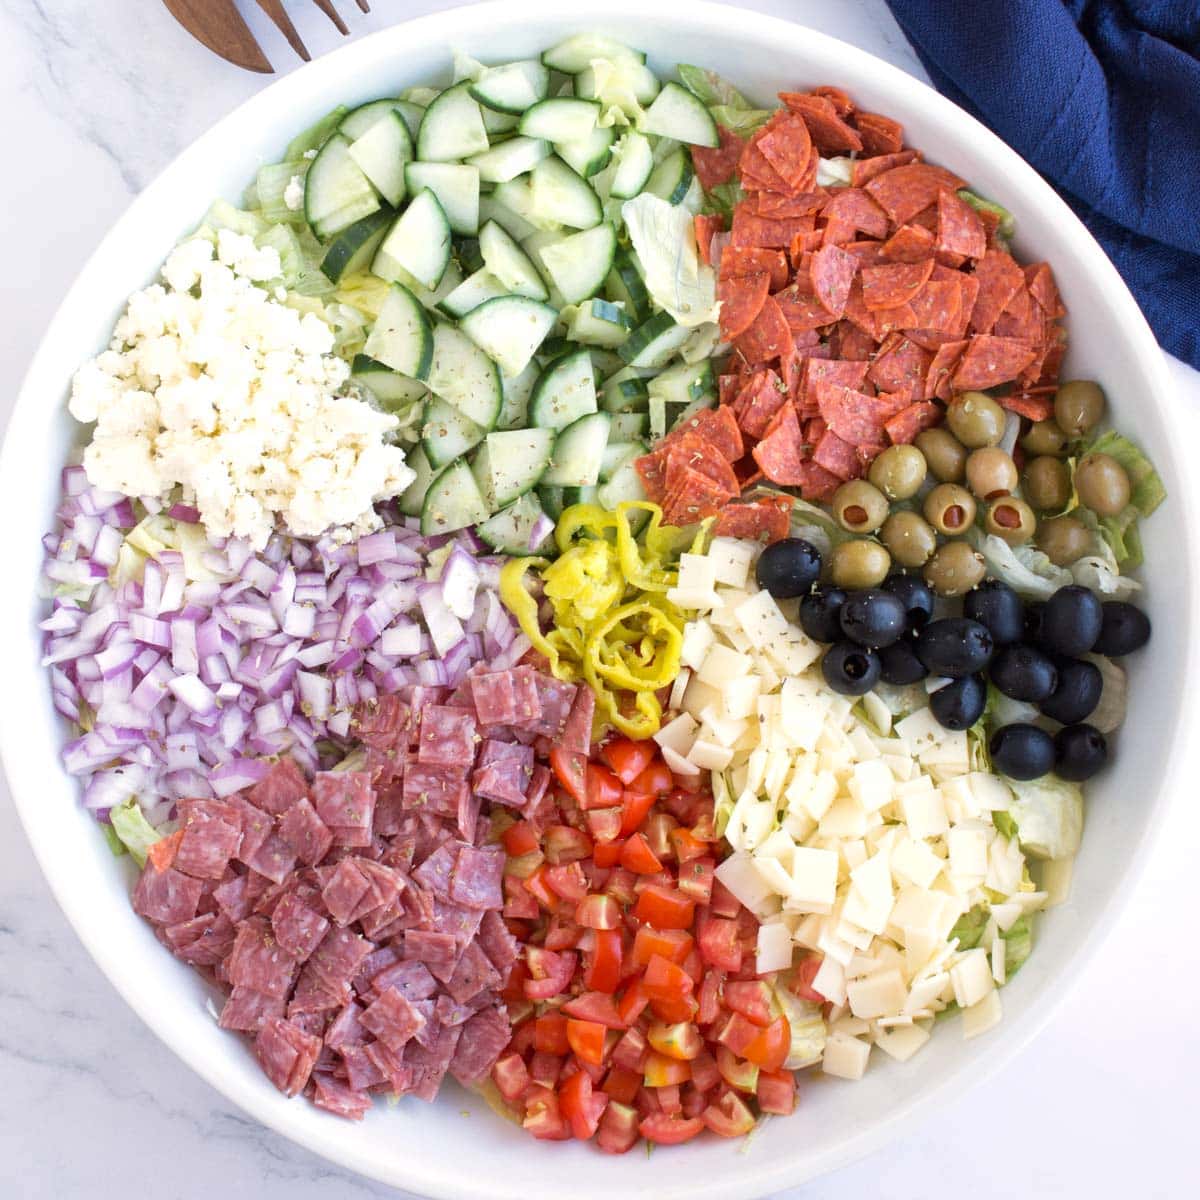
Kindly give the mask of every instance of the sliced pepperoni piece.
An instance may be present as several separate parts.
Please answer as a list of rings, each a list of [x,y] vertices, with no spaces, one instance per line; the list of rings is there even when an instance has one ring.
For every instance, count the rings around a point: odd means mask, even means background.
[[[779,97],[788,108],[802,117],[811,135],[813,143],[822,154],[835,155],[860,152],[863,148],[862,140],[858,132],[844,120],[833,103],[824,96],[801,93],[780,92]]]
[[[881,174],[868,182],[865,188],[896,225],[904,224],[935,203],[939,192],[944,189],[956,191],[964,185],[964,181],[945,168],[927,163],[916,162],[894,168]]]
[[[794,406],[788,402],[780,411],[767,434],[752,451],[753,457],[767,479],[784,486],[798,486],[802,480],[802,469],[806,454],[798,418]]]
[[[769,294],[770,278],[767,272],[758,272],[753,274],[737,276],[717,281],[717,296],[721,303],[719,321],[722,334],[727,340],[735,338],[748,329],[758,316]]]
[[[742,138],[732,131],[718,124],[719,146],[714,148],[691,146],[691,154],[693,165],[702,187],[707,191],[729,181],[735,174],[744,146]]]
[[[1062,303],[1052,271],[1046,262],[1027,265],[1023,268],[1027,287],[1030,294],[1048,318],[1057,318],[1065,315],[1065,309]]]
[[[885,422],[885,429],[892,444],[907,444],[912,442],[919,433],[938,424],[942,419],[942,410],[939,406],[928,401],[919,401],[906,407]]]
[[[840,319],[844,311],[852,283],[859,268],[858,259],[837,246],[824,246],[813,253],[809,268],[813,294],[823,307],[836,319]]]
[[[864,361],[871,358],[876,348],[876,343],[873,333],[868,333],[850,321],[844,319],[836,326],[831,335],[832,358],[851,361]]]
[[[895,153],[879,155],[867,158],[856,159],[852,165],[851,174],[851,184],[855,187],[862,187],[872,179],[896,167],[906,165],[920,160],[920,153],[914,150],[902,150]]]
[[[1054,401],[1053,388],[1044,392],[1036,393],[1022,392],[1012,393],[997,398],[997,402],[1003,408],[1035,422],[1049,419],[1054,414]]]
[[[826,469],[815,461],[809,460],[801,465],[801,480],[798,486],[803,498],[811,502],[828,502],[844,480]]]
[[[838,317],[831,312],[814,296],[800,293],[794,285],[773,296],[780,309],[795,339],[798,334],[805,334],[833,323]]]
[[[866,112],[858,112],[852,120],[862,140],[862,151],[865,156],[885,156],[899,153],[903,145],[903,126],[894,120],[881,114]]]
[[[758,215],[774,219],[784,219],[804,217],[814,215],[822,209],[829,199],[829,193],[822,190],[792,194],[764,191],[755,192],[755,209]]]
[[[897,263],[863,268],[861,273],[863,297],[866,307],[872,311],[893,308],[907,303],[914,298],[931,276],[934,265],[932,258],[923,262],[913,263]]]
[[[768,295],[754,321],[735,341],[735,346],[748,362],[757,363],[774,361],[791,353],[793,348],[791,332],[779,306],[773,298]]]
[[[776,291],[785,286],[789,276],[787,254],[782,250],[759,247],[729,245],[722,254],[719,274],[721,279],[767,272],[769,279],[769,291]]]
[[[978,334],[971,338],[952,380],[954,388],[960,391],[985,389],[1015,379],[1034,358],[1036,349],[1024,340]]]
[[[880,254],[882,258],[892,262],[912,263],[921,262],[934,256],[936,239],[930,231],[921,226],[908,224],[900,227],[880,248]]]
[[[701,261],[707,265],[711,265],[712,260],[711,251],[712,240],[714,235],[724,230],[724,218],[718,215],[698,214],[694,218],[694,230],[698,251]]]
[[[742,204],[736,208],[733,219],[731,245],[756,246],[788,249],[797,233],[808,232],[811,227],[811,218],[769,218],[760,216],[750,211],[748,205]]]
[[[672,491],[680,481],[683,469],[695,470],[707,476],[730,496],[736,496],[739,490],[736,477],[728,460],[721,456],[711,444],[694,434],[686,434],[683,438],[672,442],[666,449],[666,486],[668,492]]]
[[[637,458],[634,464],[648,498],[652,503],[661,504],[665,493],[665,460],[656,452]]]
[[[662,503],[665,522],[679,526],[691,525],[716,512],[729,498],[728,492],[703,473],[689,467],[683,467],[676,488],[669,490]]]
[[[810,94],[828,99],[839,116],[846,117],[854,113],[855,106],[850,96],[843,89],[829,85],[823,85],[810,89]]]
[[[893,392],[915,387],[918,399],[923,390],[933,355],[907,338],[899,337],[890,345],[881,348],[868,373],[867,377],[880,389]]]
[[[1001,250],[988,250],[976,264],[973,274],[978,283],[978,294],[970,313],[969,326],[972,331],[983,334],[990,333],[996,322],[1016,291],[1024,285],[1024,273],[1008,252]]]
[[[779,175],[783,178],[790,189],[798,191],[803,188],[806,179],[808,162],[812,149],[812,139],[805,121],[797,116],[785,116],[778,120],[773,120],[768,127],[756,134],[758,149]]]
[[[801,380],[800,397],[805,406],[817,407],[819,390],[824,386],[835,385],[857,389],[862,387],[866,379],[870,364],[865,361],[825,360],[810,358],[805,362]]]
[[[779,495],[778,501],[765,499],[729,505],[723,508],[713,529],[713,535],[758,541],[768,545],[789,535],[792,496]]]
[[[749,190],[763,190],[786,194],[796,190],[784,176],[780,174],[762,150],[759,135],[757,134],[744,144],[738,166],[738,170],[743,188]]]
[[[1042,309],[1031,297],[1027,288],[1023,286],[1013,294],[1004,310],[993,326],[992,332],[997,336],[1021,338],[1040,345],[1044,337],[1045,321]]]
[[[742,437],[734,413],[728,405],[722,404],[718,408],[702,410],[677,427],[669,437],[680,437],[690,432],[714,447],[723,458],[731,463],[741,458],[744,452]]]
[[[917,328],[937,331],[956,336],[963,331],[964,295],[962,281],[967,277],[959,275],[955,279],[941,280],[931,279],[907,302],[912,316],[906,328]]]
[[[824,207],[821,214],[832,225],[836,223],[853,231],[861,232],[873,238],[885,238],[889,231],[889,221],[887,215],[865,189],[851,187],[836,190]]]
[[[776,413],[781,409],[787,398],[787,390],[777,373],[771,369],[755,373],[739,393],[735,405],[738,423],[747,436],[760,439],[765,433]]]
[[[873,239],[857,239],[841,244],[841,249],[847,253],[853,255],[861,266],[874,266],[881,265],[887,261],[882,256],[882,243]]]
[[[952,391],[951,380],[959,362],[968,345],[968,340],[947,341],[936,349],[926,374],[923,398],[927,400],[935,398],[949,400]]]
[[[957,255],[970,259],[982,258],[986,250],[986,233],[975,209],[959,198],[954,192],[944,189],[937,196],[937,249],[941,252]]]
[[[812,461],[842,482],[861,477],[864,468],[853,444],[843,440],[831,430],[827,430],[815,447]]]
[[[841,385],[823,384],[818,387],[817,400],[821,416],[831,431],[844,441],[855,446],[884,444],[884,421],[889,414],[888,406],[877,398]]]

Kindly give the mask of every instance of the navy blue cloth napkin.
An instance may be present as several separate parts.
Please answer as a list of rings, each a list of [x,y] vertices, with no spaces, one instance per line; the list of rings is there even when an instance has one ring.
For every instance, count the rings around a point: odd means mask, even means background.
[[[1200,369],[1200,2],[1193,0],[892,0],[887,2],[939,90],[991,127],[1052,183],[1100,241],[1134,293],[1163,347]]]

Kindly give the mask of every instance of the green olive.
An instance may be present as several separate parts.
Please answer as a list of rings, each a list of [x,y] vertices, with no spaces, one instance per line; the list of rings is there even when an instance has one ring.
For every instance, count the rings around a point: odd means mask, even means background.
[[[1056,566],[1065,567],[1070,565],[1086,553],[1091,546],[1092,538],[1087,528],[1076,518],[1068,515],[1042,521],[1037,529],[1036,544]]]
[[[1082,458],[1076,466],[1074,483],[1080,502],[1099,516],[1116,516],[1129,504],[1131,492],[1131,485],[1126,471],[1113,457],[1100,453],[1091,453]]]
[[[950,536],[961,534],[974,523],[976,512],[976,500],[965,488],[953,483],[943,483],[934,488],[925,498],[923,509],[926,520],[940,533]]]
[[[905,500],[915,495],[924,482],[927,472],[927,465],[924,455],[913,445],[902,444],[889,447],[878,455],[872,463],[869,472],[869,481],[890,500]]]
[[[861,539],[843,542],[833,549],[831,565],[831,578],[836,586],[848,589],[872,588],[878,586],[887,576],[891,563],[890,555],[883,546],[872,540]]]
[[[1068,438],[1054,420],[1044,420],[1034,423],[1021,439],[1021,446],[1030,455],[1041,455],[1066,456]]]
[[[951,597],[963,595],[982,581],[986,572],[986,565],[982,556],[965,541],[952,541],[942,545],[925,566],[923,576],[927,584],[940,596]]]
[[[946,422],[952,432],[964,446],[972,449],[999,444],[1003,435],[1007,418],[1004,410],[995,400],[981,392],[965,392],[953,399],[947,409]]]
[[[923,567],[937,547],[937,535],[932,527],[919,513],[903,510],[894,513],[886,520],[880,532],[880,538],[895,561],[900,565],[907,568]]]
[[[1018,482],[1018,472],[1012,457],[1000,448],[992,446],[974,450],[968,457],[965,470],[967,484],[976,497],[982,500],[989,500],[1012,492]]]
[[[1002,496],[992,501],[986,512],[984,522],[987,533],[999,536],[1011,545],[1021,544],[1028,541],[1034,534],[1037,528],[1037,519],[1030,505],[1023,500],[1012,496]]]
[[[1092,429],[1103,417],[1106,405],[1104,392],[1096,382],[1087,380],[1074,380],[1061,384],[1055,396],[1054,404],[1055,420],[1069,439],[1077,439]]]
[[[883,523],[889,514],[889,504],[887,499],[877,487],[863,480],[855,480],[841,485],[833,495],[831,504],[834,517],[844,529],[854,533],[874,533]]]
[[[1063,508],[1070,501],[1071,483],[1068,468],[1062,460],[1049,455],[1042,455],[1031,460],[1026,467],[1022,488],[1025,496],[1034,509],[1045,512]]]
[[[964,477],[966,451],[961,443],[946,428],[938,427],[922,431],[915,440],[915,444],[925,459],[931,474],[940,482],[958,482]]]

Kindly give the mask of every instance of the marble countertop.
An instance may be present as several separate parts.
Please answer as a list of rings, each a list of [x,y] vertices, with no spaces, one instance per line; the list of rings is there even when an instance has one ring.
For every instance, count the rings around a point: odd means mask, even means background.
[[[983,1200],[1012,1197],[1171,1198],[1192,1189],[1195,1081],[1200,1072],[1200,1027],[1195,1018],[1200,962],[1181,937],[1180,916],[1195,907],[1191,797],[1179,796],[1151,865],[1128,911],[1079,979],[1045,1032],[1001,1072],[898,1143],[788,1198],[921,1200],[951,1191]],[[401,1194],[344,1172],[255,1124],[187,1070],[130,1012],[82,949],[39,875],[0,778],[0,1194],[7,1200],[117,1200],[148,1184],[168,1200],[393,1197]],[[136,193],[183,147],[265,82],[222,62],[191,40],[159,4],[141,0],[0,0],[0,100],[9,166],[0,195],[0,226],[7,238],[0,302],[7,329],[0,352],[5,389],[0,395],[0,428],[32,350],[68,284],[103,233]],[[822,28],[920,75],[917,61],[880,0],[757,0],[746,5]],[[448,5],[432,0],[375,0],[370,17],[341,0],[355,36]],[[315,7],[296,1],[288,7],[314,55],[342,40]],[[240,6],[280,71],[299,63],[254,4]],[[1174,402],[1194,419],[1200,412],[1200,375],[1173,361]]]

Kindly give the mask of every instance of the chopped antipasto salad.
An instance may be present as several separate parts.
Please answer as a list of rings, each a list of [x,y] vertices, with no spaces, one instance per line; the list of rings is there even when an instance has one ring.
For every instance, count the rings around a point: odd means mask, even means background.
[[[244,1034],[273,1084],[342,1117],[361,1118],[379,1093],[432,1100],[449,1074],[541,1139],[592,1138],[603,1151],[749,1133],[764,1114],[790,1114],[807,1071],[857,1080],[879,1054],[906,1061],[949,1015],[969,1039],[1002,1019],[1002,989],[1036,948],[1038,912],[1065,899],[1087,809],[1084,786],[1110,759],[1126,705],[1123,661],[1151,636],[1138,599],[1139,523],[1164,499],[1160,479],[1135,444],[1111,427],[1101,384],[1060,378],[1068,327],[1050,264],[1019,261],[1011,215],[835,86],[788,92],[761,110],[715,74],[688,64],[666,81],[625,45],[583,33],[529,59],[489,66],[457,54],[452,81],[332,112],[257,173],[240,208],[219,200],[117,322],[110,347],[77,371],[69,409],[89,430],[80,462],[65,467],[57,527],[46,536],[45,660],[56,708],[73,728],[61,756],[115,852],[137,864],[131,903],[170,952],[206,976],[220,1026]]]

